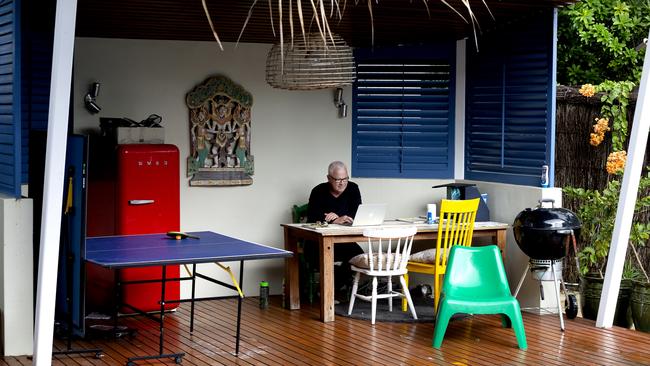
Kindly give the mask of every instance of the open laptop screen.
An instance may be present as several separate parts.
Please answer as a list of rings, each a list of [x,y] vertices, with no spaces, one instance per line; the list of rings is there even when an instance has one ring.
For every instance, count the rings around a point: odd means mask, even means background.
[[[380,225],[383,223],[386,213],[386,204],[361,204],[359,206],[353,222],[352,226],[359,226]]]

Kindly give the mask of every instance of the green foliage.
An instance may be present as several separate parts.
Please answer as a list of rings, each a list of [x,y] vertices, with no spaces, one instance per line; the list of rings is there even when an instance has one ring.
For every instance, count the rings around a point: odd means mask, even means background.
[[[609,119],[613,151],[624,151],[628,132],[627,111],[630,93],[640,79],[645,49],[638,47],[648,35],[650,24],[650,0],[584,0],[559,11],[558,52],[558,83],[570,85],[578,85],[588,82],[596,85],[594,91],[601,94],[601,117]],[[583,224],[581,235],[584,246],[578,255],[581,265],[581,274],[596,272],[602,274],[606,263],[615,222],[621,185],[619,178],[614,178],[603,191],[568,187],[564,189],[566,196],[576,202],[578,216]],[[641,193],[636,202],[634,219],[630,233],[629,244],[633,255],[628,255],[624,272],[624,278],[640,278],[642,273],[646,280],[650,281],[646,269],[650,264],[641,262],[638,249],[647,245],[650,235],[650,224],[639,220],[650,208],[650,196],[646,194],[650,188],[650,174],[642,177],[639,189]]]
[[[601,117],[608,118],[611,124],[612,134],[612,145],[614,151],[620,151],[624,149],[624,144],[628,134],[627,108],[629,104],[629,96],[636,84],[629,81],[622,81],[616,82],[608,80],[596,86],[596,92],[603,92],[601,99],[602,104],[601,111]]]
[[[624,265],[622,277],[626,279],[629,279],[635,281],[641,281],[644,279],[642,274],[638,267],[635,266],[631,260],[627,260]]]
[[[598,273],[602,276],[606,263],[615,222],[621,185],[620,180],[611,180],[603,191],[566,187],[563,191],[567,197],[575,200],[578,205],[577,214],[582,224],[581,239],[585,246],[578,254],[582,275],[589,273]],[[650,223],[638,221],[638,217],[650,208],[650,195],[646,196],[641,193],[636,202],[635,209],[635,217],[630,234],[629,243],[634,251],[636,263],[636,267],[632,264],[633,258],[629,257],[626,265],[630,267],[624,272],[624,278],[638,278],[646,265],[641,263],[636,252],[637,249],[646,246],[650,237]],[[647,192],[647,188],[650,187],[650,173],[641,178],[639,192]]]
[[[607,80],[623,80],[637,82],[640,78],[644,53],[644,49],[636,50],[637,46],[647,37],[650,26],[650,0],[584,0],[559,11],[558,26],[558,82],[567,85],[577,85],[588,81],[594,84]]]
[[[586,246],[577,254],[580,261],[581,271],[583,275],[589,272],[596,272],[601,273],[605,264],[609,249],[616,213],[618,201],[618,193],[620,189],[620,181],[610,181],[606,189],[601,192],[597,190],[586,190],[581,188],[565,187],[563,192],[570,198],[576,200],[579,206],[576,213],[581,221],[582,225],[581,233],[581,237]]]

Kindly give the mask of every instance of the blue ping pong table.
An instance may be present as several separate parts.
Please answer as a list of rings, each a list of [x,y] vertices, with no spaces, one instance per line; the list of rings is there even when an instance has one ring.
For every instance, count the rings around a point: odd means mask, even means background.
[[[159,353],[155,355],[140,356],[128,358],[126,365],[135,365],[135,361],[151,359],[172,358],[180,364],[185,353],[163,354],[164,333],[165,303],[190,302],[190,332],[193,332],[194,318],[194,302],[219,299],[224,297],[211,297],[195,298],[195,286],[197,277],[233,290],[238,290],[235,286],[197,272],[196,265],[200,263],[240,261],[239,285],[243,283],[244,261],[253,260],[291,257],[291,252],[234,238],[208,231],[188,233],[199,238],[189,238],[177,240],[161,234],[114,236],[86,238],[85,261],[115,270],[115,279],[118,289],[115,293],[114,321],[117,326],[117,314],[121,306],[125,306],[159,323]],[[124,285],[148,283],[161,283],[160,305],[162,310],[158,316],[147,313],[121,301],[119,287]],[[120,281],[119,269],[144,266],[162,266],[162,275],[160,279],[132,281]],[[165,281],[183,281],[190,280],[192,284],[190,299],[165,300]],[[166,265],[192,264],[192,274],[186,277],[166,278]],[[235,354],[239,353],[241,307],[242,298],[238,296],[237,324]]]

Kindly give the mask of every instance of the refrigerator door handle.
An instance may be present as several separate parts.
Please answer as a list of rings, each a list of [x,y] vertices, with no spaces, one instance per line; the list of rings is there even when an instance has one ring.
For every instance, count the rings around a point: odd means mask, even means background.
[[[153,204],[155,201],[151,199],[142,199],[138,200],[130,200],[128,201],[130,205],[142,205]]]

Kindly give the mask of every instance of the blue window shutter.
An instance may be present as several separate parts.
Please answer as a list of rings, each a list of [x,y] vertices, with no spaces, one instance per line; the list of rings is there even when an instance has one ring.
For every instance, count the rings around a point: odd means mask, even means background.
[[[29,29],[23,32],[22,46],[22,130],[23,134],[22,141],[22,182],[26,184],[28,180],[29,146],[29,136],[31,130],[46,131],[47,127],[49,108],[49,100],[53,44],[53,31],[36,31]]]
[[[465,177],[469,179],[538,186],[541,180],[542,165],[547,165],[553,171],[553,133],[555,120],[554,57],[554,12],[545,12],[544,14],[495,32],[492,36],[479,41],[480,52],[471,52],[468,57],[467,78],[466,148]]]
[[[18,1],[7,1],[0,5],[0,192],[20,198],[21,180],[21,113],[20,44],[19,33],[20,27],[18,5]]]
[[[352,131],[352,174],[356,177],[435,178],[453,178],[453,143],[455,54],[450,44],[440,46],[414,47],[404,47],[371,51],[359,50],[355,55],[357,62],[357,80],[353,86]]]

